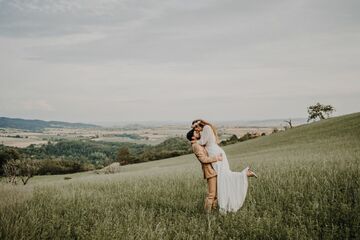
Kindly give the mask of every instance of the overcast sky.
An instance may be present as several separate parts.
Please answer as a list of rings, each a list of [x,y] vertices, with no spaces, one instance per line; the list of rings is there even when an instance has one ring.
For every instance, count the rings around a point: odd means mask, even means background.
[[[318,102],[335,106],[337,115],[360,111],[360,0],[302,0],[298,1],[280,0],[227,1],[199,0],[194,1],[172,0],[0,0],[0,116],[87,122],[147,121],[154,120],[190,121],[199,117],[212,121],[307,117],[306,107]]]

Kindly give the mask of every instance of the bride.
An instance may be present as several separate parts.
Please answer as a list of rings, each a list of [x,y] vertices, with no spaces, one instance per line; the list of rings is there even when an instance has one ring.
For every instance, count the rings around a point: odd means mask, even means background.
[[[228,161],[226,155],[224,151],[218,144],[218,138],[216,130],[214,126],[207,122],[201,119],[193,121],[192,126],[193,129],[198,132],[201,132],[201,138],[197,142],[205,147],[210,157],[215,156],[221,154],[224,160],[212,163],[213,168],[217,173],[217,196],[219,208],[221,213],[231,212],[235,212],[240,209],[244,202],[247,193],[248,185],[248,177],[258,177],[255,173],[251,171],[249,167],[246,167],[243,171],[239,172],[231,172]]]

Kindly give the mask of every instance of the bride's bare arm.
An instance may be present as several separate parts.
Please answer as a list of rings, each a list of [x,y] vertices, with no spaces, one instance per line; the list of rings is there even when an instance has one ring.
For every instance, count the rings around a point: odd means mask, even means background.
[[[198,144],[203,145],[203,146],[207,144],[211,136],[212,133],[213,135],[211,127],[209,125],[205,125],[201,133],[201,137],[198,141]]]

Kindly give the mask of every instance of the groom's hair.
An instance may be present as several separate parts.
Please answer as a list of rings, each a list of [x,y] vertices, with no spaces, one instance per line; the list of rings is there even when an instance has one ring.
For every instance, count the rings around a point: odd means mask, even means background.
[[[189,131],[186,136],[189,141],[192,141],[192,138],[194,134],[194,129],[193,129]]]

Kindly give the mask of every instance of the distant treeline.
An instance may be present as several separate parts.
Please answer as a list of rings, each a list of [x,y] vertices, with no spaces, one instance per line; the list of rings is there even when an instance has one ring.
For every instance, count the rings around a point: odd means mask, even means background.
[[[2,166],[10,160],[22,159],[39,160],[39,174],[61,174],[98,169],[117,161],[123,165],[143,162],[173,157],[190,153],[191,147],[188,141],[184,138],[177,137],[171,138],[157,145],[153,146],[142,144],[116,142],[106,142],[86,140],[62,140],[55,143],[49,142],[43,145],[31,145],[25,148],[19,148],[0,145],[0,174],[3,174]]]
[[[235,144],[235,143],[244,141],[256,138],[260,136],[265,136],[265,133],[262,133],[261,135],[250,133],[249,132],[239,138],[235,135],[232,135],[229,139],[221,141],[220,145],[223,146],[225,146],[231,144]],[[276,130],[272,131],[274,132],[278,131]]]
[[[191,146],[188,140],[182,137],[175,137],[166,140],[158,145],[153,146],[149,145],[121,142],[109,142],[86,140],[61,140],[55,143],[49,142],[43,145],[31,145],[25,148],[19,148],[0,145],[0,175],[3,175],[3,167],[8,161],[17,159],[26,160],[37,161],[37,174],[62,174],[86,171],[102,168],[114,162],[118,162],[122,165],[144,162],[174,157],[191,153]],[[220,145],[224,146],[251,139],[258,136],[249,133],[240,138],[234,135],[228,140],[222,141]]]

